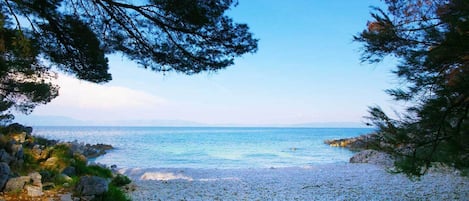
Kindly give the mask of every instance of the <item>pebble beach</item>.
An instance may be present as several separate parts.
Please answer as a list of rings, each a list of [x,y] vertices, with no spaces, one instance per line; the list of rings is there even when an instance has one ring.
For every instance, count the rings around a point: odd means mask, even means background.
[[[122,173],[132,178],[137,189],[129,194],[133,200],[159,200],[163,201],[170,200],[205,200],[335,200],[469,200],[469,178],[460,176],[454,172],[441,172],[433,171],[417,180],[412,180],[402,174],[392,174],[380,165],[364,164],[337,163],[339,164],[327,164],[312,166],[284,168],[232,169],[189,169],[177,168],[141,169],[135,168],[118,170]]]

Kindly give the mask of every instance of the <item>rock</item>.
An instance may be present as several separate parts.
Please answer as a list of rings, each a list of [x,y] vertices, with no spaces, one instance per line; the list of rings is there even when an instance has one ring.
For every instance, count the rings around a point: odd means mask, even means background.
[[[11,147],[11,152],[12,156],[18,160],[23,159],[24,155],[24,153],[23,146],[20,144],[12,144]]]
[[[0,162],[4,162],[8,164],[13,160],[13,158],[5,149],[1,149],[0,152]]]
[[[22,176],[20,177],[12,178],[7,181],[4,191],[7,192],[22,190],[25,186],[26,184],[30,182],[31,178],[28,176]]]
[[[57,168],[58,164],[59,158],[55,157],[51,157],[49,158],[45,161],[42,163],[40,164],[46,169],[53,170]]]
[[[17,142],[18,143],[24,143],[26,140],[26,136],[27,136],[26,132],[20,132],[22,133],[11,134],[11,138]]]
[[[42,185],[41,187],[37,186],[30,185],[26,185],[25,188],[27,192],[28,196],[33,197],[38,197],[43,195],[42,189]]]
[[[32,157],[36,160],[44,160],[48,158],[50,153],[49,150],[45,149],[42,149],[42,146],[38,145],[34,145],[32,149],[31,148],[31,153]]]
[[[72,196],[72,194],[71,193],[67,193],[67,194],[60,195],[60,200],[63,201],[73,201]]]
[[[334,147],[342,147],[347,148],[351,150],[358,150],[356,151],[368,149],[371,147],[378,145],[379,143],[378,135],[374,134],[370,134],[368,135],[362,135],[357,137],[340,139],[334,140],[325,140],[324,143]]]
[[[66,175],[70,177],[72,176],[76,176],[76,171],[75,167],[69,166],[65,168],[62,172],[62,174]]]
[[[0,191],[4,189],[3,188],[7,182],[10,174],[11,174],[11,171],[7,163],[3,162],[1,162],[0,165]]]
[[[388,153],[381,152],[374,150],[364,150],[359,152],[350,158],[350,163],[367,163],[371,164],[380,165],[387,167],[392,167],[394,164],[394,160],[391,155],[387,154]]]
[[[82,177],[81,177],[77,186],[76,189],[79,194],[83,196],[89,196],[100,195],[108,191],[108,189],[109,181],[101,177],[93,176],[84,176]]]
[[[31,178],[29,179],[33,182],[31,183],[33,186],[37,186],[42,188],[42,180],[41,182],[42,177],[40,173],[36,172],[32,172],[34,173],[30,173],[27,175]]]

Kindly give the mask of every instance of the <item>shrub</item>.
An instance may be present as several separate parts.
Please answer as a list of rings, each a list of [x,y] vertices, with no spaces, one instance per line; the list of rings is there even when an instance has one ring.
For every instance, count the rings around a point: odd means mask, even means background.
[[[111,184],[116,185],[114,186],[120,187],[124,186],[132,182],[131,181],[127,176],[121,174],[117,174],[113,179],[111,182]]]
[[[131,199],[119,188],[111,184],[110,183],[108,192],[107,192],[100,196],[95,197],[93,200],[94,201],[130,201]]]

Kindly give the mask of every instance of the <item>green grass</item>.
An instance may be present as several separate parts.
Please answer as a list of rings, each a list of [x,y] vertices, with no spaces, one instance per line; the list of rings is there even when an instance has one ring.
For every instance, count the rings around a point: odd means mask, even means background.
[[[111,184],[110,183],[108,192],[107,192],[100,196],[95,197],[93,200],[94,201],[128,201],[132,200],[119,188]]]
[[[112,184],[118,187],[121,187],[131,183],[131,181],[127,176],[120,174],[118,174],[112,179],[111,184]]]

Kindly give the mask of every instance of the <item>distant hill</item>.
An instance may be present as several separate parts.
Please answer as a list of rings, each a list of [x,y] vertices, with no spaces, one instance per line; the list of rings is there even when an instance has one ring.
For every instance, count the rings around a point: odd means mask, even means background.
[[[27,116],[21,115],[16,117],[15,122],[21,123],[25,125],[32,126],[172,126],[177,127],[188,126],[207,126],[206,124],[198,123],[198,122],[175,120],[129,120],[107,121],[85,121],[63,116],[43,116],[33,115]]]
[[[151,126],[174,127],[245,127],[290,127],[321,128],[361,128],[366,127],[363,123],[355,122],[316,122],[297,124],[206,124],[192,121],[178,120],[128,120],[106,121],[107,120],[99,121],[85,121],[63,116],[47,116],[31,115],[27,116],[23,115],[18,115],[14,121],[29,126]]]

